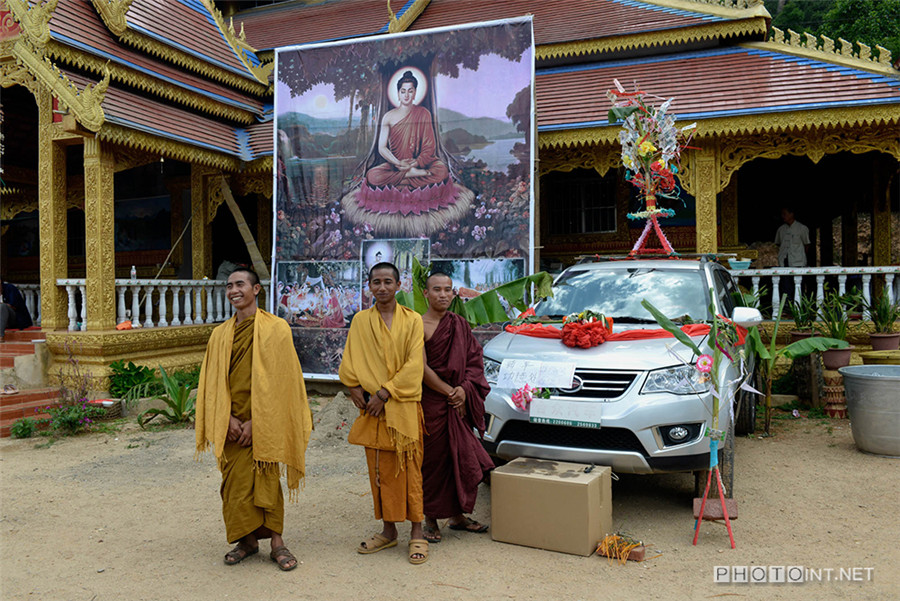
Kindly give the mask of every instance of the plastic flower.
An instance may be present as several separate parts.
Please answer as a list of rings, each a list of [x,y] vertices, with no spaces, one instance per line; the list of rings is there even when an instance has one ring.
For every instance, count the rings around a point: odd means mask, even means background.
[[[703,373],[710,373],[712,369],[713,365],[713,358],[709,355],[705,354],[698,357],[696,364],[696,369]]]
[[[649,140],[645,140],[640,144],[639,149],[640,154],[645,155],[649,155],[653,153],[657,150],[656,146],[651,142]]]

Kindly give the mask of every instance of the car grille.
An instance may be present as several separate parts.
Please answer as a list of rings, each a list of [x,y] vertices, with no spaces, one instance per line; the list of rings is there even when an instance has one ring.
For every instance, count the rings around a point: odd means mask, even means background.
[[[593,369],[576,369],[575,376],[580,377],[583,383],[581,390],[573,392],[558,390],[557,394],[561,397],[577,398],[614,399],[622,396],[638,376],[638,372],[601,370]]]
[[[507,422],[497,437],[497,443],[507,440],[518,442],[573,448],[600,450],[631,451],[647,455],[641,443],[632,431],[622,428],[602,428],[598,429],[553,425],[539,424],[518,420],[512,420]]]

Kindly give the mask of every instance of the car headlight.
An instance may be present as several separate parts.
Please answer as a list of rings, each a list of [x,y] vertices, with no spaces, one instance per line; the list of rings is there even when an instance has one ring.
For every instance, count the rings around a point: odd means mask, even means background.
[[[640,393],[644,394],[664,392],[681,395],[703,393],[707,392],[710,388],[711,382],[709,376],[700,372],[691,364],[651,371]]]
[[[501,363],[495,360],[484,357],[484,372],[486,379],[489,384],[496,384],[499,375]]]

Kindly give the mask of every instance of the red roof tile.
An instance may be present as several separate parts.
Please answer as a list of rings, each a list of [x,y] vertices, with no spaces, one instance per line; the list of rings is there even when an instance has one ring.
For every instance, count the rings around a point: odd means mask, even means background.
[[[208,10],[200,0],[168,0],[164,2],[134,1],[126,15],[129,27],[163,41],[191,54],[247,77],[253,78],[224,37]]]
[[[249,135],[249,147],[254,159],[265,155],[271,155],[273,152],[273,132],[274,121],[267,121],[248,126],[246,130]]]
[[[699,119],[739,115],[890,103],[900,103],[900,80],[823,62],[795,57],[765,50],[737,47],[728,49],[673,55],[662,57],[539,70],[536,75],[536,93],[539,131],[548,131],[607,125],[607,112],[610,107],[606,94],[616,78],[630,91],[636,82],[643,91],[665,98],[675,98],[672,108],[680,119]]]
[[[208,117],[157,101],[153,99],[109,85],[102,106],[107,122],[225,153],[234,156],[240,156],[235,130],[232,126]],[[67,77],[80,88],[97,82],[75,73],[63,70]]]
[[[432,0],[409,29],[415,30],[447,26],[464,23],[519,17],[529,14],[534,15],[534,28],[535,44],[541,45],[632,34],[699,25],[728,19],[700,13],[666,8],[631,0]]]
[[[318,4],[287,3],[247,11],[234,15],[235,29],[239,28],[238,22],[243,23],[248,42],[255,48],[263,50],[284,46],[370,35],[379,32],[386,32],[389,19],[386,0],[325,0]],[[391,0],[393,12],[401,14],[406,4],[406,0]]]
[[[86,1],[79,0],[71,2],[61,2],[57,7],[50,22],[51,36],[57,41],[63,44],[76,47],[84,51],[144,72],[152,76],[167,80],[205,95],[218,97],[221,101],[257,112],[263,110],[261,100],[177,67],[143,53],[120,42],[111,34],[91,4]]]

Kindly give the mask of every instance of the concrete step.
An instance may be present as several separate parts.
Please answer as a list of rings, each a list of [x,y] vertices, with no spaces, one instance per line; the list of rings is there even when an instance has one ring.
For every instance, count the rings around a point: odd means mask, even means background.
[[[23,391],[12,395],[0,394],[0,437],[10,437],[10,427],[17,421],[26,417],[41,419],[50,417],[41,411],[45,407],[57,404],[60,391],[56,388],[43,388]]]

